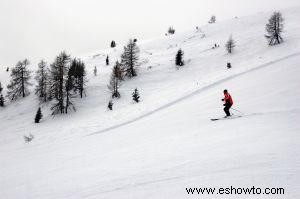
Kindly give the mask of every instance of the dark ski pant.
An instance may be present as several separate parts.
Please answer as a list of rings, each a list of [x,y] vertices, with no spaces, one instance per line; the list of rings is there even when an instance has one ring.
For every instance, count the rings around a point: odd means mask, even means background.
[[[232,105],[230,104],[225,104],[224,107],[225,105],[224,110],[225,114],[226,112],[226,116],[230,116],[230,112],[229,111]]]

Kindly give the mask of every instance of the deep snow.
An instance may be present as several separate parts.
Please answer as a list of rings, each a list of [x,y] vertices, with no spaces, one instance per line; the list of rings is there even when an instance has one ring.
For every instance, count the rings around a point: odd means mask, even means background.
[[[44,118],[41,124],[33,124],[35,113],[38,107],[37,99],[33,94],[0,110],[1,135],[0,140],[0,196],[5,199],[18,198],[154,198],[257,198],[255,195],[231,195],[221,196],[197,195],[191,196],[186,193],[185,187],[284,187],[285,195],[262,195],[258,198],[296,198],[300,197],[299,167],[300,115],[300,67],[300,8],[293,8],[282,11],[285,21],[284,44],[272,47],[267,46],[264,36],[264,26],[270,16],[269,12],[230,20],[201,27],[201,31],[192,30],[187,32],[145,41],[137,41],[141,51],[141,63],[138,77],[123,83],[120,90],[123,98],[115,100],[114,110],[109,112],[106,108],[110,96],[107,88],[107,84],[112,65],[105,67],[105,56],[109,55],[112,63],[118,59],[122,50],[122,46],[97,52],[83,58],[87,64],[89,79],[86,98],[76,100],[77,112],[52,118],[47,105],[42,106]],[[223,116],[221,97],[226,87],[232,95],[235,103],[234,107],[246,114],[241,118],[211,122],[210,118]],[[186,65],[177,71],[174,65],[175,52],[180,48],[184,49]],[[224,45],[231,34],[238,45],[231,56],[225,52]],[[131,99],[131,94],[135,86],[140,90],[142,101],[138,104],[134,104]],[[0,71],[0,81],[7,85],[9,79],[8,73]],[[23,135],[33,134],[35,137],[31,143],[24,143]],[[233,69],[226,70],[226,62],[232,62]],[[98,76],[94,77],[92,72],[95,65],[98,69]],[[220,44],[219,48],[211,49],[214,43]]]

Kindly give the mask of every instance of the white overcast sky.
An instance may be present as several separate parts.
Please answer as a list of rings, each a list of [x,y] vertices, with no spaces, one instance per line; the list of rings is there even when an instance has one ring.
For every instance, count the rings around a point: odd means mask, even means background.
[[[296,6],[300,6],[300,0],[104,0],[0,0],[0,67],[9,66],[13,66],[19,59],[29,58],[34,65],[38,60],[44,58],[47,62],[52,62],[54,58],[60,51],[64,50],[73,55],[79,55],[98,49],[107,48],[112,39],[116,40],[117,44],[126,42],[131,37],[136,37],[139,39],[145,39],[162,35],[171,24],[177,31],[181,31],[205,24],[213,13],[217,16],[217,20],[221,20],[231,18],[235,16],[242,16],[256,13],[261,11],[278,10],[288,7]]]

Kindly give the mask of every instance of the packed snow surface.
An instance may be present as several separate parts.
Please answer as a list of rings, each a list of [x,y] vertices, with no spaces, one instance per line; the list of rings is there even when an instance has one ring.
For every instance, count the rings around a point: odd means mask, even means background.
[[[110,96],[107,86],[113,63],[118,60],[123,48],[121,44],[113,49],[101,50],[83,57],[87,66],[88,78],[86,97],[75,101],[77,111],[67,115],[50,116],[49,105],[41,105],[44,117],[40,124],[34,124],[34,117],[39,104],[34,92],[29,96],[12,103],[8,103],[0,112],[0,199],[50,199],[85,198],[89,199],[152,198],[158,199],[209,198],[300,198],[300,27],[300,7],[281,11],[285,20],[284,43],[272,47],[268,46],[265,37],[265,26],[271,13],[266,12],[207,25],[198,30],[192,30],[146,41],[136,41],[141,50],[138,76],[122,83],[120,99],[114,101],[114,111],[108,111],[107,106]],[[200,187],[232,187],[284,188],[284,195],[193,195],[187,194],[186,188]],[[234,99],[233,114],[243,117],[212,122],[210,119],[224,116],[221,98],[224,89],[228,89]],[[185,65],[178,70],[174,64],[175,54],[180,47],[184,52]],[[231,34],[237,45],[232,55],[227,54],[224,45]],[[133,103],[131,96],[134,88],[138,88],[141,95],[141,103]],[[9,74],[2,68],[0,74],[0,79],[4,86],[9,83]],[[30,143],[25,143],[23,136],[33,134],[34,138]],[[106,55],[110,57],[111,66],[105,66]],[[98,70],[98,76],[93,75],[94,65]],[[226,68],[227,61],[233,65],[231,69]],[[221,47],[212,49],[215,43]],[[37,66],[30,66],[34,71]]]

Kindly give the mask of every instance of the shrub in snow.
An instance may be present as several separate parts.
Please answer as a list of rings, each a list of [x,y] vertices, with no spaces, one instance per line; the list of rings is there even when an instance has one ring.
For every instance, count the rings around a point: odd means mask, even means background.
[[[219,45],[215,43],[213,47],[211,48],[214,49],[219,47]]]
[[[212,15],[208,23],[215,23],[216,21],[216,16],[214,15]]]
[[[140,98],[139,93],[137,88],[136,87],[133,93],[132,92],[132,97],[135,102],[137,103],[141,100],[138,99]]]
[[[227,64],[227,68],[230,69],[231,67],[231,63],[229,61]]]
[[[111,99],[108,104],[108,108],[109,110],[113,110],[113,103]]]
[[[178,66],[179,67],[184,65],[184,62],[183,57],[184,53],[180,48],[177,53],[175,58],[175,62],[176,66]]]
[[[24,139],[26,143],[28,143],[32,141],[34,137],[32,134],[29,134],[29,136],[24,136]]]
[[[168,32],[170,34],[174,34],[175,33],[175,29],[173,27],[169,27]]]

